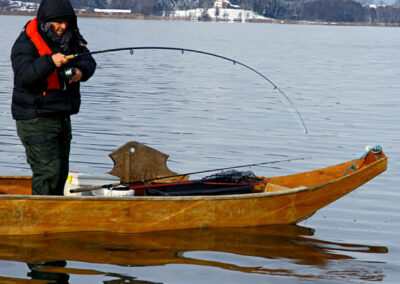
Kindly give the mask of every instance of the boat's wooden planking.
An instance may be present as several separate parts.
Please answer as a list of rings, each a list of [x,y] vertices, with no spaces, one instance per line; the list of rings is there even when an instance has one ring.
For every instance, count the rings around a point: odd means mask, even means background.
[[[30,176],[0,176],[0,194],[5,194],[26,195],[31,195],[31,191],[32,179]]]
[[[383,152],[378,154],[371,153],[359,161],[355,160],[322,169],[293,175],[272,178],[268,178],[269,183],[258,189],[258,193],[215,196],[184,196],[170,197],[140,196],[126,197],[46,196],[31,196],[0,194],[0,235],[25,235],[64,232],[95,231],[130,233],[141,232],[209,227],[243,227],[276,224],[285,224],[296,223],[309,217],[316,211],[355,189],[381,173],[387,168],[387,159]],[[0,184],[4,193],[23,191],[30,188],[31,177],[2,177]],[[357,170],[344,174],[349,167],[354,164]]]
[[[87,231],[121,232],[128,233],[208,227],[240,227],[276,224],[285,224],[296,223],[310,216],[316,211],[353,190],[382,172],[386,169],[387,159],[383,155],[380,159],[375,161],[354,172],[343,176],[346,167],[354,161],[325,169],[326,175],[322,170],[298,175],[297,187],[270,192],[237,195],[219,196],[212,196],[152,197],[148,196],[136,197],[66,197],[44,196],[0,196],[0,235],[16,235]],[[324,177],[325,183],[309,187],[301,187],[307,178],[314,181],[310,176],[340,176],[332,181]]]
[[[374,162],[380,159],[387,158],[383,152],[375,154],[369,152],[366,156],[358,161],[357,159],[336,165],[328,167],[307,172],[283,176],[273,177],[265,179],[270,183],[286,187],[290,187],[305,186],[310,187],[325,183],[334,180],[341,178],[351,166],[355,163],[354,168],[358,170],[369,165]],[[353,173],[352,169],[346,174],[348,175]]]

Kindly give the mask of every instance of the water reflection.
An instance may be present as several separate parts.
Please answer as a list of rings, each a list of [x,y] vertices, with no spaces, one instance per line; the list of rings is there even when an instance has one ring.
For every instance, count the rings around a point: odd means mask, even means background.
[[[77,233],[28,236],[0,236],[0,259],[27,263],[31,271],[28,275],[31,279],[50,280],[66,284],[70,275],[90,276],[97,275],[109,276],[118,279],[124,283],[134,282],[135,276],[101,271],[102,266],[98,264],[110,264],[129,267],[136,266],[160,266],[170,264],[177,264],[213,267],[225,270],[267,275],[277,275],[300,279],[335,279],[336,277],[379,281],[384,279],[384,273],[377,267],[366,261],[359,260],[355,255],[362,254],[388,253],[387,247],[325,241],[315,238],[313,229],[294,225],[279,225],[264,227],[171,231],[131,234],[99,233]],[[353,261],[351,271],[346,272],[333,263]],[[68,261],[78,261],[82,267],[74,268],[68,267]],[[87,266],[88,262],[97,264],[95,271]],[[317,269],[318,273],[312,270]]]
[[[28,267],[31,271],[26,275],[33,279],[38,280],[44,280],[44,282],[68,283],[69,277],[68,273],[62,272],[58,272],[56,268],[63,268],[67,265],[67,261],[40,261],[42,262],[27,263]]]

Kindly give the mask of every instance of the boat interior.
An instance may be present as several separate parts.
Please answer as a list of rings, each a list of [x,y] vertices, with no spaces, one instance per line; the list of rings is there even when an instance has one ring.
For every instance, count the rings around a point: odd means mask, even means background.
[[[136,196],[165,196],[210,195],[225,195],[283,191],[289,189],[304,187],[311,187],[345,177],[386,156],[381,150],[377,151],[372,150],[368,151],[358,159],[316,170],[290,175],[274,177],[251,177],[245,176],[241,179],[227,180],[200,180],[190,181],[187,174],[180,175],[169,170],[166,165],[167,155],[137,142],[129,142],[109,155],[114,163],[114,169],[109,173],[118,177],[120,181],[117,187],[111,187],[110,190],[119,191],[128,191],[133,189]],[[31,195],[32,178],[28,176],[0,176],[0,194],[17,195]],[[102,188],[101,186],[79,188],[79,195],[91,195],[90,192]],[[243,175],[244,172],[232,171],[237,175]],[[137,182],[137,181],[149,180],[146,182]]]

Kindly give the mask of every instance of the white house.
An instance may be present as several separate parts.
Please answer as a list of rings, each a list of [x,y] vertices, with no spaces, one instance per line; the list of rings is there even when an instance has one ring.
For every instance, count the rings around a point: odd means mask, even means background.
[[[129,9],[103,9],[95,8],[94,11],[95,13],[104,14],[131,14],[131,10]]]

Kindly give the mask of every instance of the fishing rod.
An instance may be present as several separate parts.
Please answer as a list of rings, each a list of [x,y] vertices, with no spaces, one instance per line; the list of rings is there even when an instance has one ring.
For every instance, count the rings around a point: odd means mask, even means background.
[[[181,51],[181,53],[188,52],[206,55],[229,61],[233,63],[234,65],[237,64],[247,69],[252,71],[260,76],[268,82],[282,95],[292,108],[296,115],[298,121],[304,130],[307,135],[308,131],[307,127],[300,113],[294,104],[288,96],[271,80],[260,72],[253,68],[239,61],[223,56],[209,52],[192,49],[174,47],[152,46],[140,46],[136,47],[128,47],[109,49],[87,52],[76,54],[67,55],[66,58],[69,60],[80,57],[97,54],[106,53],[112,52],[125,51],[129,50],[131,55],[133,55],[135,50],[166,50]]]
[[[114,184],[106,184],[98,186],[74,189],[70,190],[71,193],[85,192],[105,188],[110,188],[115,187],[121,185],[130,185],[139,183],[143,183],[170,178],[187,176],[197,174],[212,172],[230,170],[240,168],[258,166],[269,164],[274,164],[284,162],[289,162],[299,160],[303,160],[310,159],[310,157],[302,157],[298,158],[295,158],[282,160],[278,160],[258,163],[249,164],[222,168],[211,169],[199,171],[190,172],[182,174],[178,174],[160,177],[143,179],[130,182],[122,182]]]

